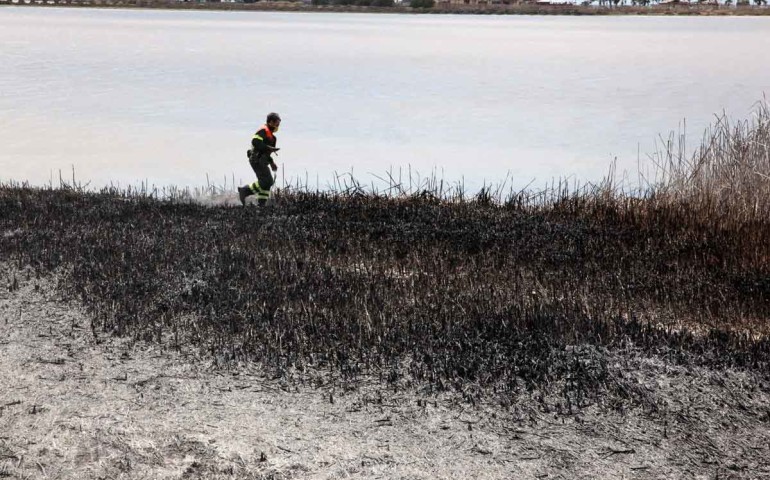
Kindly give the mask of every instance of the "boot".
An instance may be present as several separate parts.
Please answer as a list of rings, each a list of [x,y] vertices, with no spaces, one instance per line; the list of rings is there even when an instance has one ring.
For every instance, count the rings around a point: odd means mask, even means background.
[[[246,198],[251,194],[250,188],[247,186],[243,187],[238,187],[238,193],[239,199],[242,205],[245,206],[246,202]]]

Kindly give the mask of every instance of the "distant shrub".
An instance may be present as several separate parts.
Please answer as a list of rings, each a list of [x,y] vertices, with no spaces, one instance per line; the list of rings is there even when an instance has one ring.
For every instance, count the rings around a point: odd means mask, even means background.
[[[435,5],[435,0],[412,0],[410,5],[414,8],[433,8]]]
[[[311,0],[312,5],[326,5],[349,6],[360,6],[365,7],[369,6],[380,7],[390,7],[394,6],[394,0]]]

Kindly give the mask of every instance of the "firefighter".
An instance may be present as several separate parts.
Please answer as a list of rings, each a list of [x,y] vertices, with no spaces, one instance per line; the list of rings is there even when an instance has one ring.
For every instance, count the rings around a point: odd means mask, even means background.
[[[238,188],[239,200],[245,207],[246,197],[256,194],[259,206],[264,206],[270,196],[270,189],[274,183],[274,179],[271,169],[274,173],[278,168],[271,155],[279,150],[276,146],[276,138],[274,133],[278,131],[281,121],[280,116],[276,113],[269,113],[266,122],[252,137],[252,147],[248,152],[249,162],[258,179],[251,184]]]

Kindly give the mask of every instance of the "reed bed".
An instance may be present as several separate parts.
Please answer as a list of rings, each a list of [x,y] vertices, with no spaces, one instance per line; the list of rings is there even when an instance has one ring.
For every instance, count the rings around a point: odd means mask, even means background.
[[[610,176],[599,185],[575,186],[563,182],[537,192],[486,188],[469,198],[458,184],[449,188],[433,179],[406,186],[391,177],[390,188],[381,192],[363,188],[353,178],[340,181],[333,192],[284,187],[271,209],[208,207],[174,198],[158,198],[148,190],[92,192],[70,187],[37,189],[15,184],[0,188],[0,248],[3,258],[34,267],[38,273],[65,272],[61,289],[84,302],[92,314],[92,334],[98,339],[107,334],[160,342],[170,348],[195,345],[220,363],[257,362],[269,373],[299,382],[353,386],[363,377],[375,377],[394,388],[417,387],[429,391],[458,390],[470,401],[492,393],[503,397],[555,389],[570,410],[605,399],[640,400],[618,377],[617,358],[645,355],[680,364],[749,369],[767,375],[770,356],[770,195],[770,111],[761,103],[753,120],[733,125],[721,118],[693,157],[687,160],[672,144],[658,160],[662,173],[642,189],[625,193]]]

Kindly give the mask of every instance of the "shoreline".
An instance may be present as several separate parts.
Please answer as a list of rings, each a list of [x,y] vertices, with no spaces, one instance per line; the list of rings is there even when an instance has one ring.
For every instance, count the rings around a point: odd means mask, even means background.
[[[626,6],[607,7],[574,5],[547,5],[529,4],[507,5],[438,5],[432,8],[415,8],[404,6],[385,7],[329,5],[317,6],[296,2],[271,2],[247,4],[241,3],[216,3],[160,2],[137,0],[21,0],[14,2],[7,0],[0,0],[0,6],[117,9],[142,9],[212,11],[276,12],[328,13],[375,13],[453,15],[514,15],[579,16],[743,16],[760,17],[770,15],[770,6],[682,5]]]

